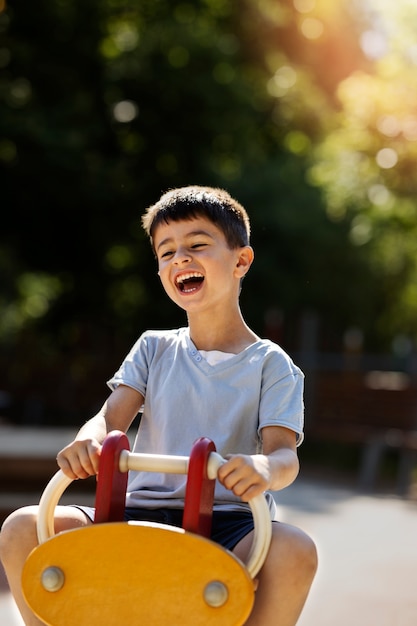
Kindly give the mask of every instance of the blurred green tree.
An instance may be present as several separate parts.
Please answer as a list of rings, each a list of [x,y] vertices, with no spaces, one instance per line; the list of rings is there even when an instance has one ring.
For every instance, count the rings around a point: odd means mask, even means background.
[[[367,269],[367,280],[370,290],[357,319],[365,331],[370,345],[375,349],[390,349],[396,337],[407,336],[409,347],[417,338],[417,208],[414,172],[417,156],[417,118],[415,105],[417,97],[415,26],[417,18],[417,7],[411,2],[388,3],[369,3],[371,10],[362,33],[362,45],[372,63],[370,67],[356,70],[340,82],[336,91],[339,101],[339,107],[323,140],[316,145],[314,158],[309,177],[311,182],[324,189],[327,213],[333,222],[346,225],[350,242]]]
[[[197,0],[41,0],[35,3],[0,4],[0,172],[2,184],[2,227],[0,231],[0,363],[5,387],[16,396],[29,399],[26,419],[49,419],[74,420],[78,410],[84,414],[102,394],[104,379],[112,372],[135,337],[148,326],[163,327],[184,323],[184,315],[167,301],[156,279],[156,265],[140,227],[140,213],[167,188],[192,183],[225,186],[250,210],[257,261],[241,296],[246,316],[259,334],[276,331],[287,348],[299,350],[298,325],[305,311],[317,311],[323,328],[322,347],[340,349],[346,328],[361,326],[375,349],[386,347],[388,339],[402,328],[412,331],[414,311],[412,233],[415,225],[409,173],[414,157],[407,146],[408,161],[401,159],[403,187],[395,188],[397,167],[371,174],[361,159],[381,132],[367,120],[358,131],[354,94],[358,88],[363,109],[373,97],[372,81],[383,81],[388,91],[392,75],[381,69],[374,75],[375,60],[364,54],[363,35],[370,26],[367,14],[353,11],[351,2],[320,0]],[[370,188],[374,199],[369,206],[382,205],[395,195],[399,202],[388,212],[363,209]],[[388,303],[393,283],[403,306],[401,321]],[[404,261],[396,274],[391,261],[399,241]],[[36,406],[45,404],[46,395],[52,409],[38,417]],[[408,132],[412,134],[412,119],[408,117]],[[377,237],[369,238],[370,224]]]

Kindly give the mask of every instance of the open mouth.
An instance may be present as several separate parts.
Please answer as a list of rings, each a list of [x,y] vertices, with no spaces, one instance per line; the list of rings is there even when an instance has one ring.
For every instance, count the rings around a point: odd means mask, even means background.
[[[177,277],[175,282],[178,289],[183,293],[190,293],[199,289],[204,279],[203,275],[197,272],[190,272],[181,275]]]

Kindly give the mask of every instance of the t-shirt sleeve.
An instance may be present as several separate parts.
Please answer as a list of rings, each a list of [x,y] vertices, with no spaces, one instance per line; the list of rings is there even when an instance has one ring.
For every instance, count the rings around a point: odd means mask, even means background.
[[[106,382],[112,391],[122,384],[130,387],[134,389],[144,396],[146,392],[149,367],[149,339],[145,332],[133,346],[121,365],[112,378]]]
[[[259,410],[259,433],[265,426],[282,426],[294,431],[297,435],[297,445],[301,444],[304,438],[303,430],[304,426],[304,402],[303,398],[304,388],[304,373],[288,358],[283,360],[279,354],[274,354],[265,364],[263,375],[262,388]]]

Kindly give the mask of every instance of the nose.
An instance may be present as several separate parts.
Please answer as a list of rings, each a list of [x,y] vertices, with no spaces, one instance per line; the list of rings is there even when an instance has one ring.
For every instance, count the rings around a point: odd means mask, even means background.
[[[174,256],[173,260],[175,264],[180,265],[184,263],[187,263],[191,261],[192,257],[190,253],[186,248],[182,247],[178,248]]]

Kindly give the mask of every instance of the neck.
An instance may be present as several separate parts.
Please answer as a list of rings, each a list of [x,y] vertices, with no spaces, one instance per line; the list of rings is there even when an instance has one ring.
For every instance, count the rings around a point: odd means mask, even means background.
[[[188,319],[190,332],[190,336],[197,349],[202,350],[217,350],[237,354],[259,339],[257,335],[248,327],[243,318],[239,308],[236,312],[220,319],[213,319],[212,314],[208,320],[205,315],[189,315]]]

